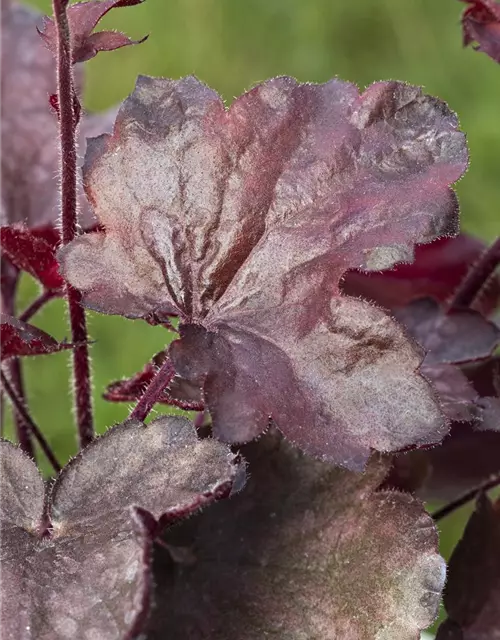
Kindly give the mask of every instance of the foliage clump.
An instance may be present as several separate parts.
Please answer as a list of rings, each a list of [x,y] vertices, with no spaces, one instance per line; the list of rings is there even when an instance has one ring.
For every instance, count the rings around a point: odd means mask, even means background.
[[[457,471],[454,455],[472,440],[480,453],[487,451],[500,428],[500,329],[498,325],[500,239],[488,247],[459,231],[458,200],[452,188],[468,167],[467,147],[455,114],[441,101],[404,82],[376,82],[361,93],[355,85],[336,79],[317,86],[281,76],[259,84],[226,107],[217,93],[193,77],[176,80],[141,76],[124,104],[106,114],[83,114],[80,102],[82,64],[99,53],[142,42],[112,31],[93,31],[111,9],[136,5],[140,0],[95,0],[69,5],[68,0],[53,0],[53,16],[40,20],[31,10],[7,1],[2,7],[3,112],[2,213],[2,389],[13,405],[18,443],[0,441],[1,539],[0,624],[11,639],[48,638],[255,640],[268,636],[291,639],[416,640],[437,616],[447,570],[437,550],[436,521],[479,494],[478,506],[451,561],[444,601],[449,617],[438,632],[438,639],[492,637],[498,633],[498,564],[498,507],[484,493],[500,483],[500,468]],[[103,393],[110,402],[137,402],[128,419],[95,438],[85,308],[162,326],[179,335],[131,378],[114,382]],[[25,403],[21,358],[70,351],[80,454],[61,465]],[[500,5],[492,0],[469,0],[463,15],[464,39],[497,60]],[[37,310],[57,296],[67,298],[72,339],[60,341],[30,323]],[[23,313],[15,313],[17,286],[22,272],[36,279],[43,291]],[[156,403],[198,413],[194,419],[168,416],[145,422]],[[431,518],[418,496],[449,496],[454,500]],[[35,440],[54,467],[55,478],[44,482],[37,467]],[[61,191],[46,179],[59,164]],[[77,151],[86,148],[81,187]]]

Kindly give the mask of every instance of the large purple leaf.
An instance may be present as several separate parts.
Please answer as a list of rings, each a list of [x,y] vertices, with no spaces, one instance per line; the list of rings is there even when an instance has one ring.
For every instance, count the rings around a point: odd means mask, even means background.
[[[492,502],[485,496],[481,496],[460,540],[450,560],[449,574],[446,586],[444,601],[449,618],[439,628],[436,640],[494,640],[500,636],[500,501]]]
[[[54,58],[44,46],[36,30],[41,14],[14,2],[7,1],[2,3],[2,91],[1,99],[2,113],[2,192],[1,219],[2,225],[23,222],[30,228],[57,222],[59,207],[59,187],[56,177],[59,163],[58,130],[57,116],[49,109],[49,96],[56,94],[56,71]],[[84,116],[80,128],[80,154],[84,148],[86,135],[95,135],[111,129],[112,119],[106,114]],[[80,222],[85,227],[90,226],[93,220],[86,200],[82,192],[80,200],[81,209]],[[79,90],[82,83],[82,72],[77,69],[76,78]]]
[[[94,637],[100,640],[124,640],[138,633],[148,611],[151,581],[150,576],[151,547],[153,539],[162,525],[186,516],[215,500],[228,494],[235,482],[240,486],[243,469],[224,446],[211,440],[198,440],[192,424],[183,418],[163,417],[146,426],[136,421],[129,421],[112,429],[96,440],[66,466],[45,496],[43,482],[33,462],[11,443],[1,442],[1,538],[2,572],[0,614],[2,633],[13,640],[68,640]]]
[[[265,430],[272,419],[296,444],[317,455],[352,468],[361,468],[372,449],[389,450],[441,440],[447,428],[430,388],[417,371],[422,356],[388,315],[364,302],[340,295],[339,281],[348,268],[378,270],[412,259],[415,244],[457,231],[457,200],[449,186],[461,176],[467,166],[467,151],[455,117],[444,104],[401,82],[374,83],[360,96],[355,86],[335,79],[323,85],[300,84],[289,78],[277,78],[257,86],[226,109],[217,94],[192,77],[177,81],[142,77],[120,110],[113,134],[91,140],[84,168],[85,190],[106,232],[79,238],[60,253],[65,275],[83,294],[87,307],[131,317],[179,315],[181,339],[170,352],[179,374],[194,385],[203,387],[205,401],[214,418],[214,432],[226,442],[246,442]]]
[[[157,604],[149,626],[148,640],[158,640],[169,637],[187,640],[259,640],[272,637],[294,640],[305,638],[371,640],[378,638],[401,640],[417,640],[420,629],[427,627],[436,616],[445,573],[444,563],[437,553],[437,533],[421,503],[408,495],[394,492],[374,492],[387,471],[384,464],[374,459],[362,476],[305,457],[285,444],[278,445],[267,436],[244,451],[249,458],[249,482],[243,493],[222,503],[166,534],[170,550],[179,545],[187,560],[168,565],[159,558],[156,566]]]

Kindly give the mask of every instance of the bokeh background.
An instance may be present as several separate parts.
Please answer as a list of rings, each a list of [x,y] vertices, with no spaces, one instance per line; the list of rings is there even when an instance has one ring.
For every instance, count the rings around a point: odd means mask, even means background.
[[[145,44],[99,55],[87,64],[86,107],[91,110],[105,109],[122,101],[132,90],[138,73],[174,77],[195,74],[220,92],[228,102],[257,82],[274,75],[292,75],[303,81],[323,82],[336,75],[364,86],[380,79],[398,79],[425,86],[426,91],[447,101],[459,115],[462,127],[467,134],[471,153],[471,167],[458,186],[464,229],[488,240],[500,232],[500,67],[484,55],[461,47],[460,13],[464,6],[456,0],[258,0],[148,0],[143,5],[111,11],[101,27],[122,30],[136,39],[150,33]],[[95,414],[99,432],[128,415],[128,406],[108,404],[100,398],[107,383],[132,374],[172,338],[164,329],[150,327],[143,322],[90,314],[89,321],[93,347]],[[24,361],[31,410],[62,460],[77,452],[72,423],[67,353]],[[60,339],[68,335],[65,306],[57,300],[36,316],[35,323]],[[441,549],[447,557],[462,529],[467,508],[442,523]],[[26,278],[23,282],[19,307],[24,307],[37,291],[36,286]],[[49,12],[49,0],[40,0],[31,4]]]

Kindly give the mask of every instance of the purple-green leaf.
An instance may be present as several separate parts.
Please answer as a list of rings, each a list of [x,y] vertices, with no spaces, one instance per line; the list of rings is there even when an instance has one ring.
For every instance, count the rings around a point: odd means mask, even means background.
[[[11,443],[1,441],[1,552],[2,570],[0,616],[2,633],[12,640],[68,640],[94,637],[100,640],[122,640],[133,637],[140,630],[149,609],[151,580],[150,571],[152,541],[163,526],[193,513],[216,499],[228,495],[234,484],[241,485],[243,469],[226,447],[212,440],[199,440],[191,423],[183,418],[162,417],[147,425],[134,421],[128,421],[111,429],[103,436],[95,440],[64,468],[52,486],[45,491],[43,482],[33,462]]]
[[[149,625],[148,640],[162,640],[168,637],[190,640],[261,640],[265,638],[338,640],[343,639],[370,640],[416,640],[436,616],[445,575],[444,563],[437,552],[437,532],[421,503],[407,494],[375,491],[386,473],[386,463],[373,459],[364,474],[355,474],[306,457],[286,444],[266,436],[244,449],[249,465],[249,482],[244,491],[230,501],[224,501],[167,533],[166,540],[172,560],[158,557],[155,570],[157,605]]]

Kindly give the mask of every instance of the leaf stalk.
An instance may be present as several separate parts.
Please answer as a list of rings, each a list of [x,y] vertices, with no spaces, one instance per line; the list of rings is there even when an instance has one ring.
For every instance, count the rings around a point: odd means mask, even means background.
[[[59,131],[61,154],[61,202],[62,224],[62,244],[66,245],[75,238],[77,229],[77,167],[76,134],[80,110],[74,87],[72,64],[71,37],[67,13],[68,0],[53,0],[53,12],[57,35],[57,75],[59,114]],[[81,294],[68,284],[67,293],[72,339],[75,346],[72,353],[73,365],[75,409],[79,438],[80,448],[87,446],[94,436],[91,383],[91,374],[85,311],[81,303]]]

